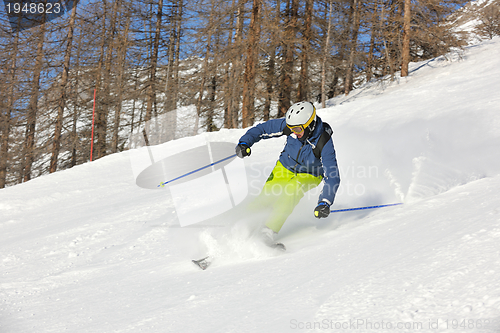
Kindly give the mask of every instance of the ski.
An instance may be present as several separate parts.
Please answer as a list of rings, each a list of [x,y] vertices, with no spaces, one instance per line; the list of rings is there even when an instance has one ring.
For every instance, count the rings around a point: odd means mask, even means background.
[[[284,244],[279,242],[277,242],[272,244],[271,243],[270,247],[273,248],[283,251],[286,251],[286,248]]]
[[[210,258],[208,255],[207,257],[197,260],[192,260],[193,263],[203,270],[205,270],[209,265],[210,267],[211,262]]]
[[[210,266],[212,262],[212,258],[209,257],[211,256],[208,256],[201,259],[196,260],[192,260],[193,263],[200,268],[200,269],[205,270]],[[284,244],[279,242],[278,242],[270,244],[265,244],[268,246],[274,249],[276,249],[282,251],[286,251],[286,248]]]

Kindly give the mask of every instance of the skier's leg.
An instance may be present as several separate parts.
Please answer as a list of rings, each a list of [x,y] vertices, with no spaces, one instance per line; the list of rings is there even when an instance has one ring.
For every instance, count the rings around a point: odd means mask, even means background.
[[[267,227],[275,232],[279,232],[287,218],[292,213],[294,209],[306,192],[319,185],[323,177],[318,177],[308,174],[298,174],[292,178],[282,187],[282,191],[279,197],[273,202],[273,210],[266,223]]]
[[[249,209],[256,211],[260,211],[269,207],[273,207],[276,200],[278,200],[282,192],[282,188],[287,184],[289,180],[293,178],[296,175],[287,169],[278,161],[273,169],[266,182],[261,192],[258,197],[253,200],[249,205]]]

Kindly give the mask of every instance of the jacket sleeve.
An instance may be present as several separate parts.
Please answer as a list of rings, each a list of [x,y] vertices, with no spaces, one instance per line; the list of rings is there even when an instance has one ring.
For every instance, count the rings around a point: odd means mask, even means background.
[[[240,138],[239,143],[245,143],[251,147],[255,143],[263,139],[267,139],[281,136],[284,134],[283,131],[286,127],[286,123],[284,117],[279,119],[273,119],[263,123],[257,125],[251,128]]]
[[[321,161],[323,166],[324,172],[324,185],[321,193],[319,197],[318,203],[325,202],[332,206],[335,199],[336,193],[340,184],[340,175],[338,165],[337,166],[336,153],[333,144],[332,137],[324,146],[322,150],[321,157]]]

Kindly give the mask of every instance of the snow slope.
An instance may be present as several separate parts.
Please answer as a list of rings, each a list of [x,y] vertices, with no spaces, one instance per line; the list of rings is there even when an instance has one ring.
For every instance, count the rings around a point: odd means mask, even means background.
[[[329,107],[317,113],[332,125],[342,181],[333,209],[403,201],[405,205],[376,210],[333,214],[326,220],[316,220],[312,215],[319,189],[304,198],[280,233],[280,239],[288,246],[285,254],[263,247],[250,236],[257,218],[240,215],[239,209],[226,213],[214,223],[181,228],[176,217],[174,201],[167,188],[151,190],[136,187],[128,152],[111,155],[99,160],[0,191],[0,333],[17,332],[403,332],[500,332],[500,139],[500,38],[469,48],[462,56],[451,55],[412,65],[411,77],[389,82],[370,83],[346,96],[330,100]],[[260,186],[265,180],[285,141],[281,138],[258,143],[245,161],[251,185]],[[186,143],[206,140],[236,142],[245,130],[225,130],[170,142],[155,148],[177,153]],[[189,260],[208,253],[218,257],[207,271],[198,270]]]

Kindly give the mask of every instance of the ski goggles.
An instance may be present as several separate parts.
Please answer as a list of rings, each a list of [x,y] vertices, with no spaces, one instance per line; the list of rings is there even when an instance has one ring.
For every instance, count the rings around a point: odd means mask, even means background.
[[[287,127],[294,133],[298,135],[302,134],[305,130],[316,118],[316,111],[314,108],[314,111],[307,123],[302,125],[288,125],[287,123]]]
[[[297,126],[291,126],[287,125],[288,128],[294,133],[299,135],[303,133],[305,129],[304,129],[303,125]]]

